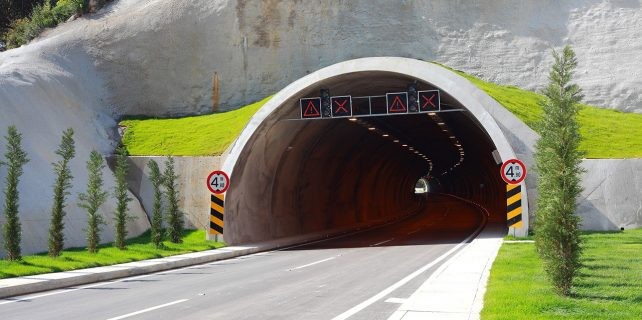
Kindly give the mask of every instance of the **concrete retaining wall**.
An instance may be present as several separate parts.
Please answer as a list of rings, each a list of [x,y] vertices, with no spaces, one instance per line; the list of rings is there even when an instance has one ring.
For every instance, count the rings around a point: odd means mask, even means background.
[[[626,229],[642,227],[642,159],[606,159],[604,160],[585,160],[582,165],[587,171],[583,177],[582,184],[584,188],[579,205],[578,211],[582,219],[582,228],[588,230],[616,230],[622,227]]]
[[[175,163],[175,170],[178,177],[177,182],[180,190],[179,199],[179,208],[185,215],[186,228],[190,228],[205,229],[208,225],[208,219],[210,204],[210,193],[206,186],[206,180],[207,176],[211,171],[216,170],[221,166],[221,156],[210,156],[208,157],[174,157]],[[161,171],[165,169],[165,162],[167,158],[158,156],[150,157],[144,157],[129,157],[131,168],[128,179],[130,189],[138,199],[150,218],[151,218],[153,203],[153,188],[149,178],[149,171],[147,164],[150,159],[155,160],[158,164]]]

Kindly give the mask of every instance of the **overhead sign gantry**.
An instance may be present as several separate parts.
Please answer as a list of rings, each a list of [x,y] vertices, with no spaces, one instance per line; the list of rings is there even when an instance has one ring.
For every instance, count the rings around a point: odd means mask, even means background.
[[[362,96],[353,96],[349,95],[335,96],[330,96],[329,89],[322,89],[319,97],[304,98],[300,99],[300,111],[301,119],[313,119],[358,117],[392,115],[442,112],[439,90],[428,90],[418,91],[415,83],[408,86],[408,90],[404,92],[393,92],[382,95]]]

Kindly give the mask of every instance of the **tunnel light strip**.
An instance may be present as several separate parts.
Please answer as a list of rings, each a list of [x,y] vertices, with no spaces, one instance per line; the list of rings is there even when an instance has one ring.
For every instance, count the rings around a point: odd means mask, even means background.
[[[379,129],[372,124],[364,120],[358,119],[353,117],[348,119],[350,122],[358,124],[365,128],[370,132],[380,135],[384,139],[390,140],[394,143],[402,143],[401,145],[401,146],[406,148],[413,154],[418,156],[424,160],[428,165],[428,171],[427,176],[432,172],[433,166],[432,162],[429,157],[418,151],[413,148],[415,147],[410,146],[406,143],[401,142],[401,140],[384,131]]]

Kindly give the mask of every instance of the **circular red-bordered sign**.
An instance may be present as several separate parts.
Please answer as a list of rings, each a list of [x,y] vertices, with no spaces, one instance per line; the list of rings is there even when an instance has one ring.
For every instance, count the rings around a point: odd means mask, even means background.
[[[210,173],[207,178],[207,186],[210,191],[215,194],[222,194],[226,192],[229,186],[230,181],[229,177],[225,172],[217,170]]]
[[[525,179],[527,171],[526,167],[523,162],[517,159],[509,159],[503,163],[500,173],[502,178],[506,183],[511,184],[519,184]]]

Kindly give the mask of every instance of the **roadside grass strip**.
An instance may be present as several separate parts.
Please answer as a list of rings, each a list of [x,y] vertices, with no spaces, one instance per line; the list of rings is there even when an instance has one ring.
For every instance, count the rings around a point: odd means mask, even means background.
[[[620,232],[588,232],[581,235],[584,242],[583,265],[574,283],[571,297],[560,297],[555,294],[546,278],[533,243],[503,243],[491,271],[480,319],[621,319],[642,319],[642,228]]]
[[[127,249],[121,251],[110,243],[101,245],[99,252],[94,254],[87,252],[85,248],[75,248],[64,250],[59,257],[52,258],[45,253],[23,257],[22,261],[12,262],[0,259],[0,279],[7,278],[73,270],[117,264],[164,257],[193,252],[215,249],[223,247],[224,243],[219,242],[205,241],[205,230],[188,230],[183,233],[183,243],[177,244],[165,241],[163,249],[158,249],[151,243],[149,230],[140,236],[127,240]]]
[[[186,156],[206,156],[222,154],[240,133],[250,119],[271,97],[270,96],[262,100],[235,110],[225,112],[206,115],[177,118],[130,119],[121,121],[120,125],[126,127],[123,139],[123,143],[131,155],[150,156],[163,155]]]

